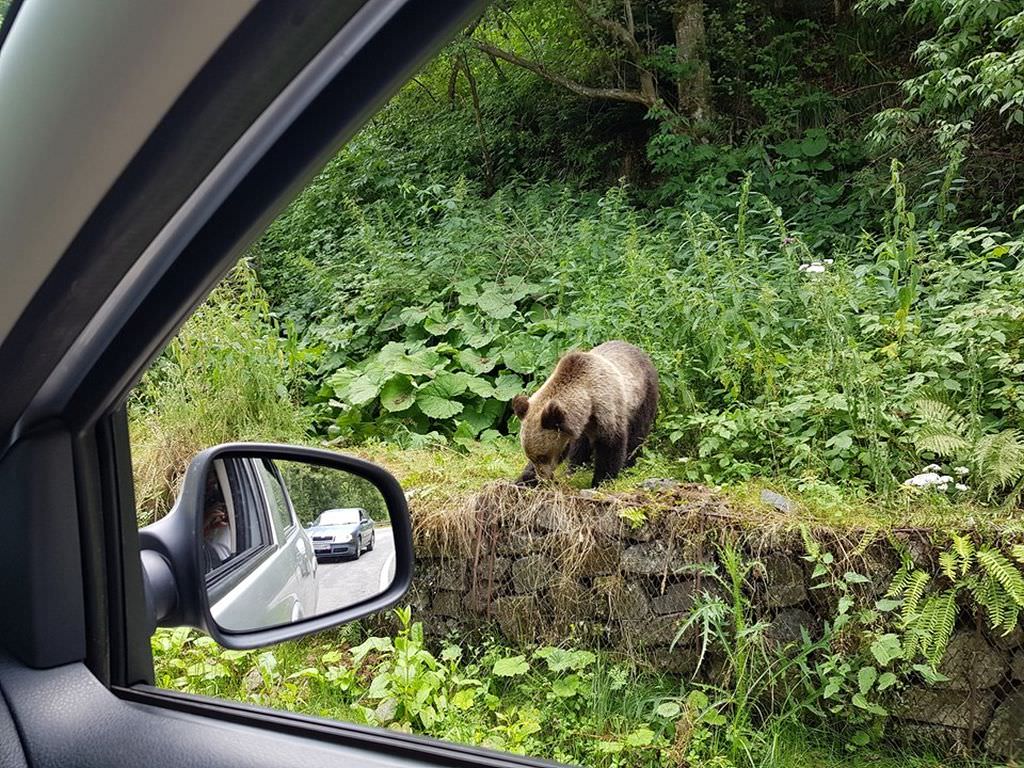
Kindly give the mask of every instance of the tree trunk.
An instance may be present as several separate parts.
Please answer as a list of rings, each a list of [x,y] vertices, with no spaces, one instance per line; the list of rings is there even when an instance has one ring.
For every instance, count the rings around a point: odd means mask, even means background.
[[[707,59],[704,18],[704,0],[679,0],[674,13],[677,60],[684,72],[677,82],[677,98],[679,112],[696,123],[704,122],[711,117],[710,68]]]

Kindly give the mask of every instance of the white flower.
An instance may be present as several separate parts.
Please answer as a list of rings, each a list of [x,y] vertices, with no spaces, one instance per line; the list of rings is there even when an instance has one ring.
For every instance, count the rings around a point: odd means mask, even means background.
[[[826,265],[831,265],[834,263],[834,259],[830,258],[827,258],[822,261]]]
[[[948,489],[948,483],[943,483],[941,484],[936,486],[938,490],[942,492],[946,492]]]
[[[935,485],[940,482],[940,475],[934,472],[926,472],[914,476],[905,481],[904,485],[916,487],[926,487]]]
[[[822,264],[817,262],[810,264],[801,264],[798,271],[810,273],[822,273],[826,271],[826,267]]]
[[[923,468],[922,472],[929,473],[936,473],[941,471],[941,466],[935,464],[931,464]]]
[[[965,466],[958,466],[953,469],[955,474],[962,477],[969,473],[969,469]]]
[[[957,482],[954,486],[956,490],[961,491],[965,491],[969,490],[969,487],[965,484]]]

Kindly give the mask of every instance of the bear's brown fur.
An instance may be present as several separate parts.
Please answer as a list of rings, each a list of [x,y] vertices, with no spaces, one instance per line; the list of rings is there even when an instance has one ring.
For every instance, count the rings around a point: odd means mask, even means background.
[[[594,459],[593,486],[615,477],[635,460],[641,444],[651,431],[656,413],[659,393],[657,372],[649,356],[638,348],[624,341],[608,341],[587,352],[571,351],[561,358],[552,374],[533,396],[518,395],[513,402],[514,411],[521,421],[521,443],[529,461],[518,482],[527,486],[552,477],[558,464],[568,456],[571,469]]]

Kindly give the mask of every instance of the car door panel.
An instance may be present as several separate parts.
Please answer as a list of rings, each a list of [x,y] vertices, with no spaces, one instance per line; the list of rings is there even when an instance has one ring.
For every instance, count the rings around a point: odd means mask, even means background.
[[[211,608],[218,624],[227,628],[255,628],[289,623],[292,619],[294,606],[300,600],[299,581],[295,575],[294,558],[292,550],[274,547],[263,558],[259,565],[236,584],[232,585],[228,593]]]
[[[356,768],[404,767],[417,763],[341,746],[319,743],[302,738],[164,709],[125,702],[101,685],[81,663],[44,670],[30,670],[7,658],[0,658],[0,686],[11,707],[33,768],[106,767],[114,763],[125,765],[144,765],[150,768],[212,768],[244,765],[253,768],[338,764]],[[4,741],[0,756],[9,751],[0,720],[0,736]]]
[[[107,689],[83,664],[75,663],[44,670],[31,669],[0,653],[0,688],[18,732],[14,737],[4,726],[4,709],[0,701],[0,766],[29,764],[35,768],[107,768],[112,765],[144,765],[148,768],[224,768],[243,765],[249,768],[277,768],[337,765],[347,768],[412,768],[437,765],[453,768],[551,768],[554,764],[535,759],[476,749],[369,728],[364,728],[196,697],[172,694],[148,687],[118,691]],[[27,746],[19,764],[19,741]]]

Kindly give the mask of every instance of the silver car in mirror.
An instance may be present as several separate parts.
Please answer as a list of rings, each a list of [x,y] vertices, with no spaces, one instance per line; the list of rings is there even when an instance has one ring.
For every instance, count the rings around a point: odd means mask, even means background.
[[[216,446],[196,456],[186,472],[180,498],[166,517],[139,531],[146,597],[154,625],[198,627],[229,648],[246,648],[276,642],[356,619],[394,604],[407,589],[412,573],[412,550],[409,517],[404,494],[394,477],[374,464],[332,452],[301,447],[238,443]]]

